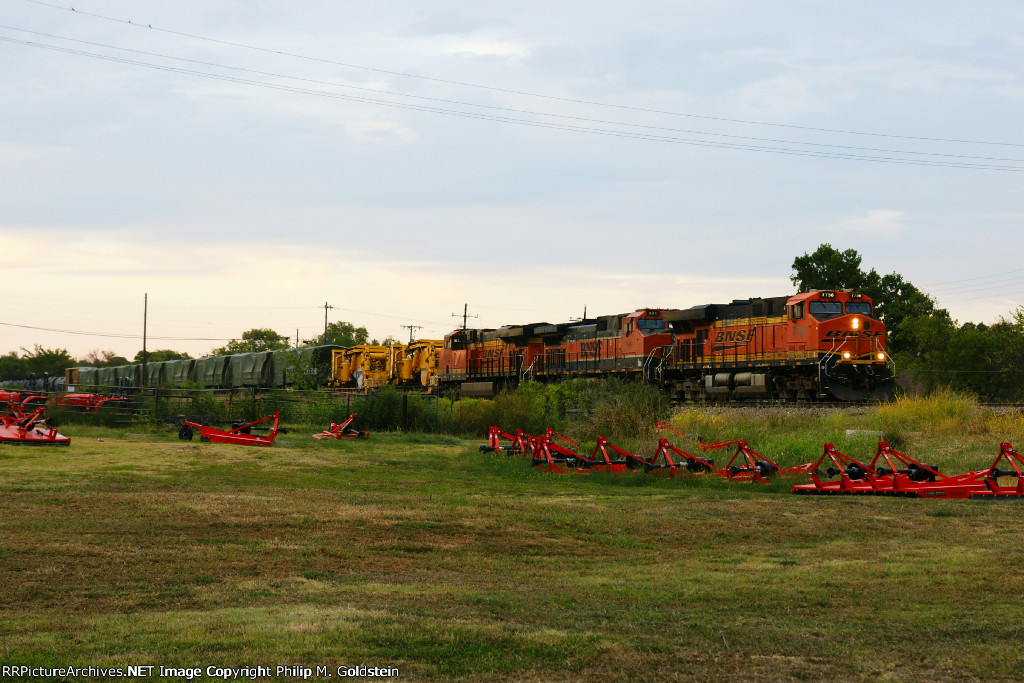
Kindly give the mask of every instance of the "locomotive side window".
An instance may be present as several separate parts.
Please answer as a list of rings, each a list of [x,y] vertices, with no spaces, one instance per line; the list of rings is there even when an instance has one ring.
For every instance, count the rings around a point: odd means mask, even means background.
[[[802,319],[804,315],[803,306],[803,302],[789,306],[789,316],[791,320],[795,320]]]
[[[853,301],[846,303],[846,314],[856,314],[871,315],[871,304],[866,302],[856,302]]]
[[[812,316],[819,320],[828,320],[839,316],[843,314],[843,303],[834,301],[813,301],[809,303],[809,311]]]

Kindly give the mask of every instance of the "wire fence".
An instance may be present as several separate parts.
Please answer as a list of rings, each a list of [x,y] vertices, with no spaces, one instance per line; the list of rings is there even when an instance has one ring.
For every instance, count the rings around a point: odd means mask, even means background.
[[[149,421],[153,422],[176,423],[186,419],[206,424],[227,423],[243,420],[254,420],[279,411],[282,422],[326,427],[332,422],[342,422],[354,411],[369,430],[446,431],[452,416],[451,403],[436,396],[400,392],[393,389],[378,390],[370,394],[332,391],[311,391],[253,388],[215,389],[194,389],[162,388],[130,389],[114,386],[97,386],[90,389],[110,399],[95,411],[92,407],[62,405],[59,396],[52,400],[48,414],[59,415],[66,421],[90,420],[108,422]],[[449,409],[442,415],[442,401]]]

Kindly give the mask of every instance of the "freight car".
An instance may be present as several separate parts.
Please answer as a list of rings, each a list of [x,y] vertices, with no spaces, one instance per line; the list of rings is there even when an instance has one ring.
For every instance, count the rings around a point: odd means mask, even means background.
[[[64,380],[68,391],[124,389],[147,387],[254,388],[284,388],[295,385],[301,378],[307,384],[322,385],[328,381],[331,355],[340,346],[317,346],[293,349],[164,361],[147,363],[144,371],[142,363],[120,366],[67,368]]]
[[[395,386],[402,389],[426,391],[432,389],[437,369],[437,353],[443,344],[442,340],[417,340],[407,344],[395,344],[388,346],[362,345],[348,348],[340,346],[314,346],[288,350],[247,353],[147,363],[144,372],[142,364],[105,367],[78,367],[66,369],[60,384],[69,391],[88,390],[110,391],[146,387],[193,387],[223,389],[253,388],[270,389],[288,388],[297,384],[368,391],[382,386]]]
[[[748,398],[778,398],[845,401],[882,399],[891,395],[893,380],[892,363],[885,349],[885,326],[875,315],[870,298],[851,291],[814,291],[787,297],[758,298],[679,309],[640,309],[634,312],[561,324],[540,323],[491,329],[458,329],[447,336],[439,358],[438,384],[441,390],[456,390],[467,396],[487,396],[528,379],[552,381],[568,377],[632,376],[660,385],[676,399],[713,400]]]

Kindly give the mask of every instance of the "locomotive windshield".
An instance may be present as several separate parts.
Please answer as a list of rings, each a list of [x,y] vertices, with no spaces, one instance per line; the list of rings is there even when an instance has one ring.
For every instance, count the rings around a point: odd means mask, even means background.
[[[643,330],[660,330],[665,328],[665,321],[660,319],[644,319],[642,318],[637,320],[638,329]]]
[[[809,313],[819,320],[827,320],[843,315],[843,303],[834,301],[813,301],[809,303]]]
[[[867,302],[856,302],[852,301],[847,303],[846,304],[846,313],[851,314],[856,314],[871,315],[871,304]]]

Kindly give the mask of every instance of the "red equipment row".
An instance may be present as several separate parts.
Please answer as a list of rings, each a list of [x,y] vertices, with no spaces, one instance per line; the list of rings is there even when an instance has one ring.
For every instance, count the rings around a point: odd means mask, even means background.
[[[922,463],[892,448],[888,443],[880,441],[874,458],[867,464],[852,459],[838,451],[834,445],[826,442],[823,452],[810,471],[812,483],[793,486],[792,493],[815,495],[872,495],[935,498],[977,499],[1024,498],[1024,458],[1007,442],[1001,443],[999,453],[988,467],[959,475],[949,476],[941,474],[937,466]],[[839,480],[826,482],[821,479],[820,467],[827,457],[834,465],[826,470],[827,479],[839,475]],[[1008,478],[1015,479],[1015,484],[1010,486],[999,485],[999,480]],[[1008,469],[999,468],[1004,461]]]
[[[703,453],[735,447],[732,457],[721,468],[705,455],[691,454],[673,445],[665,438],[659,438],[656,451],[649,459],[613,445],[604,436],[598,436],[593,450],[589,455],[579,452],[578,444],[548,428],[544,435],[532,436],[518,429],[510,435],[498,427],[490,427],[487,446],[480,446],[480,451],[531,454],[533,466],[539,470],[557,473],[585,473],[603,471],[619,474],[645,472],[672,477],[683,475],[714,475],[733,481],[763,482],[778,476],[810,476],[811,483],[794,485],[791,492],[806,495],[873,495],[927,498],[1024,499],[1024,458],[1008,442],[1001,443],[999,453],[988,467],[953,476],[942,475],[937,466],[922,463],[892,448],[888,443],[879,441],[874,458],[868,463],[859,462],[839,452],[833,444],[825,444],[822,455],[815,461],[785,468],[757,453],[743,439],[700,444]],[[657,429],[680,432],[660,422]],[[821,473],[827,458],[834,465]],[[1000,485],[1007,479],[1014,479],[1013,485]],[[825,482],[837,475],[839,480]],[[511,444],[502,445],[503,438]]]
[[[556,473],[605,471],[617,474],[637,472],[645,472],[671,477],[684,475],[711,474],[734,481],[765,481],[774,476],[789,476],[806,474],[814,463],[809,463],[789,468],[783,468],[754,451],[744,439],[701,445],[704,451],[719,450],[735,445],[736,449],[729,461],[722,467],[715,465],[714,460],[704,455],[694,455],[674,446],[665,438],[659,438],[656,451],[648,458],[630,452],[611,443],[603,436],[598,436],[593,451],[588,455],[578,452],[579,445],[549,428],[542,436],[533,436],[517,429],[512,435],[497,427],[489,428],[488,445],[480,447],[481,452],[502,452],[530,454],[535,468]],[[507,446],[502,445],[502,438],[512,443]]]

